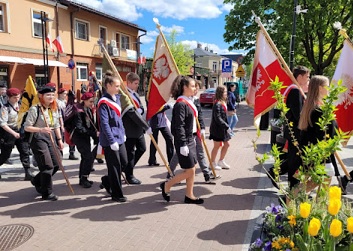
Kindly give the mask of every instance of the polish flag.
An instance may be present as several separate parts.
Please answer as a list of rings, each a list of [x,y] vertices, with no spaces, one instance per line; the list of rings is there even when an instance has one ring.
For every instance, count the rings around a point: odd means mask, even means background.
[[[50,34],[47,34],[46,41],[46,42],[49,46],[51,49],[53,53],[54,51],[54,49],[52,45],[51,38]]]
[[[152,74],[149,85],[148,98],[148,103],[146,119],[147,121],[157,113],[160,109],[169,99],[171,95],[171,87],[174,80],[179,75],[177,66],[171,53],[168,46],[166,41],[161,34],[157,37],[156,42],[155,51],[152,68]]]
[[[64,49],[61,38],[59,37],[61,36],[57,36],[57,37],[53,42],[53,44],[57,47],[57,51],[60,53],[63,53],[64,51]]]
[[[278,76],[280,82],[282,82],[284,86],[290,86],[292,82],[291,77],[283,68],[277,56],[272,48],[261,30],[260,30],[257,35],[256,47],[254,60],[252,73],[249,81],[250,85],[246,96],[246,100],[249,106],[254,107],[254,124],[258,129],[260,122],[261,116],[270,110],[275,106],[276,102],[277,101],[273,98],[274,94],[273,90],[269,90],[270,82]],[[286,89],[282,89],[283,91]]]
[[[336,85],[339,80],[342,80],[342,85],[348,89],[345,92],[340,94],[336,103],[336,119],[339,127],[342,131],[347,133],[351,135],[353,132],[353,97],[353,74],[352,70],[353,54],[353,46],[347,41],[345,41],[334,75],[332,79],[332,83]]]

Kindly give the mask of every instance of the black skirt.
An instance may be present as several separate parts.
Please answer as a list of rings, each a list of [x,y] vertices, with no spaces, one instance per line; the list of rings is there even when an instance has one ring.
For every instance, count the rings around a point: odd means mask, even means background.
[[[180,166],[183,169],[188,169],[192,168],[197,164],[196,145],[194,138],[190,140],[187,145],[189,149],[189,153],[188,156],[183,156],[185,155],[180,154],[180,145],[175,141],[174,143]]]

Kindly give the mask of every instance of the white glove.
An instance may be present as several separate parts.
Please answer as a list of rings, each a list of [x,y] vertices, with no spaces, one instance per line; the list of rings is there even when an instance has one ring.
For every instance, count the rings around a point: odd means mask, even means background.
[[[138,108],[137,111],[139,113],[142,115],[143,111],[141,108]]]
[[[149,127],[146,132],[147,135],[152,135],[153,133],[151,127]]]
[[[110,148],[114,151],[118,151],[119,149],[119,145],[116,141],[114,144],[110,145]]]
[[[180,154],[184,156],[188,156],[189,152],[189,150],[188,146],[184,146],[180,147]]]
[[[230,128],[228,128],[227,131],[228,134],[232,134],[232,129]]]
[[[205,137],[205,129],[201,129],[201,135],[204,139]]]
[[[168,103],[168,104],[171,110],[172,108],[173,110],[174,104],[174,103]]]

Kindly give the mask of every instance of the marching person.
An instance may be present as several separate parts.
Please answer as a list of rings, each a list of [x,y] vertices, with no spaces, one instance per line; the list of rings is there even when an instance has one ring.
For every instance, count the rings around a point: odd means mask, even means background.
[[[203,148],[201,136],[205,139],[205,123],[204,123],[202,111],[199,99],[197,96],[197,94],[201,86],[201,81],[197,80],[196,79],[195,86],[195,92],[193,98],[194,105],[196,106],[198,113],[198,118],[200,126],[201,132],[200,130],[200,135],[195,135],[197,158],[198,163],[203,173],[205,181],[206,184],[210,184],[212,179],[213,180],[221,178],[221,176],[220,175],[214,176],[210,168],[207,164],[204,151]],[[178,163],[179,163],[177,154],[174,154],[172,159],[170,162],[170,168],[173,174],[175,170]],[[169,172],[167,175],[167,179],[171,178]]]
[[[123,194],[121,180],[121,175],[122,169],[127,165],[127,155],[124,142],[125,140],[125,132],[121,116],[121,112],[119,88],[121,84],[119,78],[113,75],[111,71],[107,71],[105,74],[104,85],[106,92],[100,100],[98,104],[99,128],[100,133],[99,138],[100,143],[104,150],[108,172],[108,179],[106,175],[102,177],[102,185],[107,191],[110,194],[113,201],[122,202],[126,202],[127,198]]]
[[[234,94],[235,89],[236,91],[236,86],[234,83],[230,83],[232,84],[229,84],[227,90],[228,90],[227,101],[227,119],[229,126],[232,131],[232,134],[234,134],[233,131],[235,127],[238,122],[238,118],[236,112],[236,98]]]
[[[77,113],[75,114],[74,121],[75,128],[73,129],[72,140],[76,146],[81,155],[81,159],[79,169],[79,185],[85,188],[90,188],[94,182],[87,180],[93,167],[94,160],[97,153],[97,146],[91,152],[91,137],[96,144],[98,143],[98,139],[99,133],[96,127],[92,109],[92,107],[94,104],[94,96],[92,92],[87,92],[81,96],[82,103],[77,104]]]
[[[59,198],[53,192],[52,176],[56,173],[59,168],[59,161],[61,161],[61,157],[60,150],[62,150],[64,146],[61,135],[60,128],[60,123],[59,119],[60,117],[55,96],[55,87],[49,84],[47,84],[38,91],[39,95],[40,104],[33,106],[28,110],[28,114],[24,125],[25,131],[32,133],[30,140],[30,146],[33,152],[35,158],[38,164],[39,172],[31,181],[37,191],[41,193],[43,200],[55,201]]]
[[[58,108],[60,112],[61,116],[60,118],[60,122],[62,134],[63,140],[64,138],[64,120],[63,122],[64,116],[64,112],[66,108],[67,104],[67,99],[68,91],[64,88],[60,88],[58,91],[58,96],[57,100]],[[72,160],[78,160],[78,159],[75,155],[75,145],[69,145],[69,159]]]
[[[172,109],[173,105],[171,104],[165,104],[161,110],[150,119],[149,123],[152,130],[153,136],[157,144],[158,142],[158,136],[159,132],[161,132],[164,139],[165,139],[166,145],[166,151],[169,164],[174,154],[174,152],[173,137],[171,133],[169,125],[170,125],[170,122],[167,117],[165,113],[166,110],[171,109]],[[161,165],[156,161],[156,149],[152,141],[151,140],[150,147],[150,152],[148,161],[148,165],[151,166],[157,166]]]
[[[0,137],[1,143],[0,166],[3,165],[10,156],[13,148],[16,145],[20,155],[20,159],[22,163],[23,167],[25,171],[25,176],[24,180],[32,180],[33,175],[30,169],[29,144],[23,140],[23,137],[21,137],[17,122],[18,118],[18,114],[20,105],[19,102],[21,94],[20,90],[16,88],[9,88],[6,93],[7,93],[7,101],[1,108],[0,119],[1,133]]]
[[[178,184],[181,180],[186,180],[186,190],[184,202],[188,204],[202,204],[205,200],[195,197],[193,192],[195,173],[195,166],[197,162],[196,151],[195,135],[198,131],[196,121],[198,116],[198,112],[193,102],[192,98],[195,92],[195,81],[189,77],[183,76],[178,76],[173,82],[171,90],[172,96],[177,101],[173,109],[172,124],[172,133],[174,137],[174,143],[179,162],[183,172],[178,174],[168,181],[162,183],[160,186],[162,190],[162,196],[168,203],[170,200],[170,190],[173,185]]]
[[[215,169],[218,170],[225,169],[229,169],[230,167],[225,161],[224,159],[228,150],[229,146],[230,146],[229,141],[233,132],[230,127],[227,120],[227,90],[225,86],[218,86],[216,90],[215,98],[215,102],[213,106],[212,112],[212,116],[210,128],[210,134],[209,138],[215,143],[211,152],[211,160]],[[217,164],[216,159],[218,151],[221,148],[220,158]]]
[[[126,175],[126,178],[129,184],[141,184],[141,181],[134,176],[134,168],[137,163],[143,154],[146,150],[146,144],[144,136],[144,133],[149,129],[149,125],[144,121],[140,115],[144,115],[144,108],[137,92],[140,78],[136,73],[131,72],[127,74],[127,88],[138,110],[130,109],[124,113],[123,117],[122,117],[126,135],[126,148],[128,159],[128,163],[124,171]]]

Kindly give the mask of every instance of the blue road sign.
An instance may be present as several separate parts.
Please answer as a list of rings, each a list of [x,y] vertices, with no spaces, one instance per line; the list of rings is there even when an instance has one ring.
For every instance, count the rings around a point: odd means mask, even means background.
[[[231,73],[232,71],[232,60],[230,59],[223,59],[222,62],[222,73]]]

